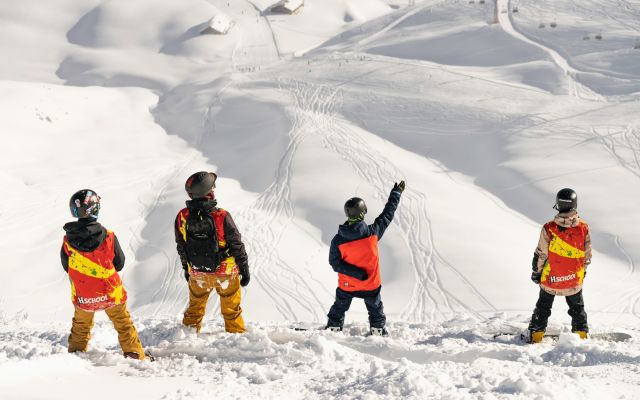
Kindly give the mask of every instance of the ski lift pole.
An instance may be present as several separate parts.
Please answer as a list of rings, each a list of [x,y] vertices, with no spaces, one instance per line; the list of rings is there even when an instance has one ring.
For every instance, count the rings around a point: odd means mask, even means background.
[[[492,24],[497,24],[499,23],[498,10],[498,0],[494,0],[494,13],[493,17]]]

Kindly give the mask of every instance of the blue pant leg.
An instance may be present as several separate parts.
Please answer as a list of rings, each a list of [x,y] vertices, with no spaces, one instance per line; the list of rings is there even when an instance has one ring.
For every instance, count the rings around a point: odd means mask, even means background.
[[[338,327],[342,328],[344,323],[345,314],[350,307],[353,297],[352,295],[338,288],[336,290],[336,297],[335,301],[328,314],[328,321],[327,326]]]
[[[378,292],[377,295],[369,297],[365,297],[364,300],[367,310],[368,310],[370,326],[377,328],[384,328],[386,323],[386,317],[384,313],[383,302],[382,303],[380,292]]]

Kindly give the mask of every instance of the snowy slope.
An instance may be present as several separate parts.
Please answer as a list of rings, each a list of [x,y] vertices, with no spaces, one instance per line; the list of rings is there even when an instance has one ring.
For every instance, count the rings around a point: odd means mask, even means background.
[[[194,0],[170,2],[112,0],[83,2],[59,0],[47,11],[34,0],[8,0],[0,4],[0,53],[7,62],[0,63],[1,207],[0,377],[0,398],[67,398],[75,394],[78,380],[98,398],[113,397],[104,389],[124,383],[131,398],[202,399],[218,396],[237,398],[633,398],[638,384],[640,293],[638,217],[640,129],[640,51],[633,48],[639,29],[637,0],[616,0],[614,7],[597,2],[498,0],[498,23],[493,24],[493,3],[448,0],[307,0],[301,13],[291,16],[271,14],[269,1]],[[251,332],[239,337],[222,333],[217,299],[211,298],[203,334],[195,335],[178,326],[188,297],[174,246],[172,224],[185,199],[184,179],[202,168],[218,172],[218,203],[232,213],[243,235],[249,254],[253,280],[243,293],[243,311]],[[72,313],[68,283],[57,257],[71,193],[86,186],[94,189],[104,198],[100,221],[117,233],[128,257],[123,277],[130,298],[129,305],[144,344],[160,358],[155,364],[121,360],[114,330],[103,315],[98,316],[89,354],[66,355],[66,338]],[[569,333],[538,346],[523,346],[514,339],[493,340],[494,332],[524,328],[538,293],[528,279],[530,259],[542,224],[552,217],[554,192],[567,185],[579,191],[581,213],[591,225],[596,252],[584,288],[592,332],[621,331],[633,334],[631,342],[576,341]],[[365,305],[354,301],[344,335],[289,330],[290,325],[321,326],[332,300],[337,278],[327,263],[328,244],[342,219],[342,203],[354,194],[366,198],[371,221],[381,209],[394,180],[409,182],[395,219],[381,243],[383,298],[392,336],[388,339],[367,338]],[[200,34],[210,17],[223,13],[235,22],[227,35]],[[564,301],[557,299],[549,328],[561,332],[570,326]],[[42,386],[24,390],[36,378]]]

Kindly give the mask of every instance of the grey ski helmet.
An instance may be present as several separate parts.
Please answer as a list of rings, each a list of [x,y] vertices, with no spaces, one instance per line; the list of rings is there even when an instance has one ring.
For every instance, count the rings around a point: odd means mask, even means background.
[[[76,218],[90,218],[97,219],[100,208],[100,196],[95,191],[88,189],[82,189],[73,194],[69,202],[69,205],[72,216]]]
[[[212,191],[215,187],[215,183],[217,178],[216,174],[212,172],[202,171],[195,173],[188,178],[185,184],[185,189],[191,199],[201,198],[204,197]]]
[[[350,219],[364,219],[364,215],[367,213],[367,207],[363,199],[357,197],[353,197],[346,201],[344,208],[345,215]]]
[[[556,196],[556,200],[555,204],[553,208],[560,212],[566,212],[570,211],[577,210],[578,200],[577,193],[572,189],[568,188],[564,188],[559,191]]]

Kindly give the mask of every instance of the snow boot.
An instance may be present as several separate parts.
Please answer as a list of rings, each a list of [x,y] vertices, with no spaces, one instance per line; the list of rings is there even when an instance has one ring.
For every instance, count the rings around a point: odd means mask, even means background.
[[[328,330],[332,332],[342,332],[343,328],[342,326],[331,326],[327,325],[325,328],[325,330]]]
[[[134,352],[124,352],[123,354],[124,358],[131,359],[136,359],[136,360],[140,359],[140,357],[138,353]]]
[[[582,339],[587,339],[588,337],[588,332],[586,331],[580,330],[576,330],[578,331],[572,331],[572,333],[576,334]]]
[[[377,336],[388,337],[389,335],[388,331],[384,327],[380,328],[374,327],[370,327],[370,334],[373,336]]]
[[[544,331],[527,330],[522,336],[523,336],[523,338],[526,342],[531,344],[540,343],[544,337],[545,331]]]

